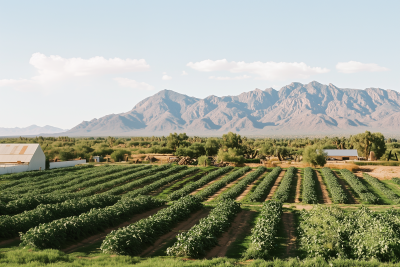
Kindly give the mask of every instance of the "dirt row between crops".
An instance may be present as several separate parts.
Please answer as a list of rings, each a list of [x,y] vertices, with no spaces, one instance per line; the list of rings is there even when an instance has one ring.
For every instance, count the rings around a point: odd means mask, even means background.
[[[218,178],[218,177],[212,181],[211,181],[203,186],[197,189],[191,193],[190,194],[190,195],[194,195],[205,188],[214,183],[222,179],[226,176],[230,174],[232,172],[229,172],[223,175]]]
[[[267,172],[266,170],[267,173],[264,173],[258,178],[253,182],[247,186],[245,190],[240,196],[236,198],[236,201],[240,201],[241,200],[249,194],[249,193],[259,180],[263,179],[266,176],[264,175],[268,175],[268,170]]]
[[[151,246],[144,250],[140,255],[141,257],[145,257],[150,256],[162,248],[171,240],[178,234],[183,231],[187,231],[200,221],[200,219],[204,218],[209,215],[210,210],[206,209],[201,209],[195,213],[190,216],[190,218],[180,223],[175,227],[171,231],[157,239],[155,243]]]
[[[236,217],[229,228],[223,234],[218,240],[218,245],[214,247],[206,254],[206,258],[222,257],[226,256],[226,254],[233,242],[235,242],[238,237],[244,234],[249,234],[251,229],[249,219],[254,211],[242,210]]]
[[[343,190],[347,196],[349,201],[349,204],[360,204],[360,203],[354,196],[351,191],[350,187],[344,180],[340,178],[336,172],[336,171],[331,170],[336,177]]]
[[[322,204],[332,204],[332,201],[329,196],[329,193],[325,184],[323,180],[319,171],[315,171],[316,173],[319,185],[320,188],[322,193],[322,200],[319,201],[321,205]]]
[[[148,217],[154,214],[160,210],[167,207],[168,206],[163,206],[153,209],[152,209],[143,213],[134,215],[131,219],[120,224],[114,227],[111,227],[106,229],[101,233],[89,237],[84,239],[76,244],[70,246],[61,250],[62,251],[66,253],[70,253],[73,252],[81,247],[82,247],[93,244],[102,240],[112,231],[129,225],[140,220]]]
[[[295,201],[293,202],[298,203],[302,202],[300,201],[301,195],[301,186],[302,178],[300,173],[297,174],[297,179],[296,190]]]
[[[269,200],[271,200],[274,194],[282,180],[286,172],[284,169],[279,175],[270,191],[266,199],[266,201]]]
[[[295,224],[295,217],[293,213],[289,212],[284,212],[282,215],[282,221],[284,225],[284,229],[286,236],[286,245],[287,243],[286,250],[286,257],[294,257],[296,256],[297,244],[297,238],[295,232],[296,231]]]
[[[246,173],[242,176],[232,182],[228,184],[224,187],[219,190],[213,195],[206,200],[206,202],[212,201],[213,200],[217,198],[223,192],[228,189],[232,187],[246,176],[251,173],[255,171],[253,170],[250,171]]]

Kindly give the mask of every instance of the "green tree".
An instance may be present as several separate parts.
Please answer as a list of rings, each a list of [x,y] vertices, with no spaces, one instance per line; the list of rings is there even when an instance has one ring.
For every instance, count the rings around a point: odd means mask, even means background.
[[[205,149],[207,157],[208,156],[212,156],[217,154],[219,149],[220,145],[217,139],[213,138],[208,138],[205,144]]]
[[[112,153],[110,154],[112,155],[110,155],[112,159],[116,162],[123,161],[124,159],[124,155],[126,154],[130,155],[131,154],[130,151],[126,150],[124,150],[120,149],[122,150],[117,150]]]
[[[312,146],[308,146],[304,149],[303,156],[303,161],[312,165],[312,166],[316,166],[318,165],[322,167],[323,166],[326,164],[326,159],[327,155],[323,150],[322,148],[317,146],[318,145],[314,145]]]
[[[244,157],[240,154],[240,150],[236,148],[229,148],[228,151],[225,151],[221,148],[218,153],[217,159],[218,157],[218,162],[222,162],[220,161],[227,162],[240,163],[244,163]]]
[[[241,149],[242,141],[241,136],[232,132],[227,133],[229,134],[224,134],[222,137],[222,144],[224,148],[232,148]]]
[[[380,158],[381,157],[385,154],[386,148],[384,137],[381,133],[372,133],[368,131],[364,132],[366,133],[361,133],[353,136],[351,137],[350,142],[353,147],[358,150],[359,155],[361,155],[364,157],[368,157],[370,153],[370,151],[374,151],[376,158]]]
[[[198,156],[197,162],[198,160],[198,165],[201,166],[210,166],[211,164],[211,160],[207,157],[209,156],[204,155],[199,157]]]

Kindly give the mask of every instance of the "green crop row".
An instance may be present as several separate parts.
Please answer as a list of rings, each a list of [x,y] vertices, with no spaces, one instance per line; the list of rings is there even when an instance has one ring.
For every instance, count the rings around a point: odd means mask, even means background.
[[[167,249],[167,254],[171,256],[186,257],[200,257],[205,255],[205,252],[218,244],[218,238],[222,233],[228,229],[231,223],[241,209],[240,204],[232,200],[229,199],[220,201],[207,217],[200,220],[199,223],[186,232],[182,232],[176,236],[177,241],[172,246]]]
[[[228,184],[232,182],[242,176],[247,172],[251,170],[251,168],[247,166],[242,168],[241,168],[236,171],[217,181],[213,183],[195,195],[204,200],[214,194],[220,189],[224,187]]]
[[[21,196],[28,195],[46,194],[51,192],[60,194],[73,192],[79,190],[83,188],[90,187],[110,181],[122,177],[126,177],[127,175],[151,168],[151,165],[145,165],[138,168],[134,167],[124,168],[125,169],[117,168],[113,168],[110,170],[106,170],[100,173],[96,173],[88,175],[84,175],[69,182],[65,182],[64,184],[59,184],[51,186],[41,189],[29,191],[28,194],[20,195],[14,195],[14,199],[20,198]]]
[[[89,169],[84,172],[77,172],[66,175],[59,177],[55,177],[45,183],[25,183],[7,190],[6,194],[42,194],[65,188],[76,185],[80,183],[85,182],[92,179],[97,178],[103,177],[110,174],[127,170],[138,170],[143,167],[136,167],[139,165],[128,165],[127,167],[123,168],[120,166],[100,167]]]
[[[304,170],[303,184],[302,201],[303,202],[309,204],[314,204],[318,203],[318,201],[316,193],[316,181],[315,183],[316,178],[316,174],[314,170],[310,167],[306,167]]]
[[[365,187],[362,183],[353,173],[346,169],[340,170],[343,177],[350,185],[359,196],[361,199],[363,201],[370,204],[375,204],[379,202],[379,198],[378,198]]]
[[[281,200],[279,201],[284,202],[288,200],[290,196],[290,191],[292,183],[293,180],[296,174],[296,168],[294,167],[289,167],[286,172],[279,186],[274,195],[274,199]]]
[[[42,223],[47,223],[57,219],[73,216],[76,216],[89,211],[93,208],[103,208],[114,204],[122,197],[107,195],[95,195],[86,198],[69,200],[61,203],[53,204],[40,205],[35,209],[12,216],[5,215],[0,217],[0,237],[4,238],[18,236],[18,232],[24,232]]]
[[[273,169],[263,180],[256,188],[253,193],[249,196],[249,200],[253,202],[263,201],[264,200],[271,189],[275,181],[279,175],[282,169],[278,166]]]
[[[262,166],[258,168],[255,171],[248,174],[230,189],[222,193],[218,198],[218,200],[233,199],[235,199],[246,189],[247,185],[253,182],[258,178],[266,171],[265,167]]]
[[[256,224],[252,229],[250,238],[251,242],[248,249],[244,254],[244,257],[248,259],[265,259],[272,258],[274,250],[277,244],[277,233],[278,229],[282,216],[282,203],[278,201],[271,200],[264,203],[259,216],[257,219]]]
[[[386,197],[392,201],[396,204],[398,204],[400,203],[400,199],[398,195],[395,194],[392,190],[388,188],[381,182],[380,182],[377,178],[373,177],[367,173],[363,173],[363,176],[366,181],[373,187],[379,191]]]
[[[121,178],[102,184],[87,188],[78,192],[74,193],[61,194],[55,193],[51,193],[42,195],[21,197],[22,198],[12,201],[11,201],[6,204],[0,202],[0,213],[3,214],[8,214],[8,215],[20,213],[24,211],[33,209],[40,204],[51,204],[63,202],[70,199],[75,199],[84,197],[92,195],[95,193],[109,189],[119,185],[124,182],[143,176],[147,176],[155,172],[157,173],[154,175],[142,178],[130,183],[129,184],[134,183],[138,185],[158,179],[170,173],[175,172],[186,167],[176,167],[169,169],[169,165],[163,165],[158,167],[144,170],[136,173],[131,174]],[[123,186],[129,185],[127,183]],[[166,169],[166,171],[162,171]]]
[[[396,178],[392,178],[392,181],[395,182],[395,183],[400,185],[400,178],[394,177]]]
[[[332,201],[337,204],[338,203],[348,203],[348,199],[347,196],[343,190],[342,186],[338,183],[338,179],[334,174],[330,168],[325,167],[321,169],[321,173],[323,177],[329,191],[331,195]]]
[[[154,215],[112,232],[107,235],[101,246],[101,250],[106,253],[110,253],[122,255],[138,255],[146,246],[151,245],[155,242],[157,238],[166,233],[171,231],[172,227],[178,222],[187,219],[190,215],[192,213],[202,208],[201,200],[196,197],[190,195],[180,199],[167,208],[161,210]]]
[[[208,174],[197,181],[186,185],[182,188],[170,194],[169,197],[170,200],[176,200],[182,197],[187,195],[197,189],[205,185],[220,176],[232,170],[234,168],[229,166],[228,166],[226,167],[220,168],[217,170]]]
[[[189,168],[180,172],[160,179],[151,184],[147,185],[142,188],[137,189],[126,193],[126,196],[133,197],[134,197],[141,194],[147,194],[159,188],[172,182],[194,173],[198,171],[198,169],[196,168]]]
[[[388,210],[382,213],[375,213],[364,207],[359,208],[356,212],[347,213],[338,207],[328,207],[320,205],[309,211],[302,211],[300,218],[299,228],[301,249],[306,252],[308,257],[322,257],[326,259],[339,258],[347,258],[359,260],[372,260],[389,261],[398,262],[400,253],[400,215],[398,211]]]
[[[115,226],[122,222],[127,220],[135,214],[144,212],[150,209],[163,205],[166,202],[146,196],[142,196],[133,199],[129,198],[123,198],[113,205],[100,209],[93,209],[89,212],[76,216],[69,217],[53,221],[49,223],[41,224],[40,225],[30,229],[25,233],[20,233],[21,242],[21,246],[32,246],[40,249],[51,248],[61,248],[65,246],[67,242],[79,240],[85,237],[99,233],[108,227]]]

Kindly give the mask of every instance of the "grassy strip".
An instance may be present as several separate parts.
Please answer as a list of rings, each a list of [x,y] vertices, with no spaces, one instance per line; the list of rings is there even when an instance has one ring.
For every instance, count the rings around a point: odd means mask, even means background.
[[[366,173],[363,173],[363,176],[366,181],[375,189],[380,192],[381,195],[383,195],[382,198],[386,198],[387,199],[386,202],[390,202],[395,204],[399,204],[400,203],[400,199],[390,188],[386,187],[384,183],[382,183],[377,179]]]

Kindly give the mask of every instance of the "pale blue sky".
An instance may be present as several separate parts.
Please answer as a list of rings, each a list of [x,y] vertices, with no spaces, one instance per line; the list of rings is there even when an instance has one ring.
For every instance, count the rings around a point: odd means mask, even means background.
[[[33,124],[70,128],[85,120],[101,117],[108,114],[128,111],[139,101],[163,89],[168,89],[201,98],[211,95],[234,95],[257,88],[264,89],[270,87],[277,89],[292,82],[306,83],[315,80],[325,84],[332,83],[338,87],[364,89],[368,87],[377,87],[400,91],[400,15],[400,1],[178,1],[0,1],[0,110],[1,114],[0,127],[25,127]]]

